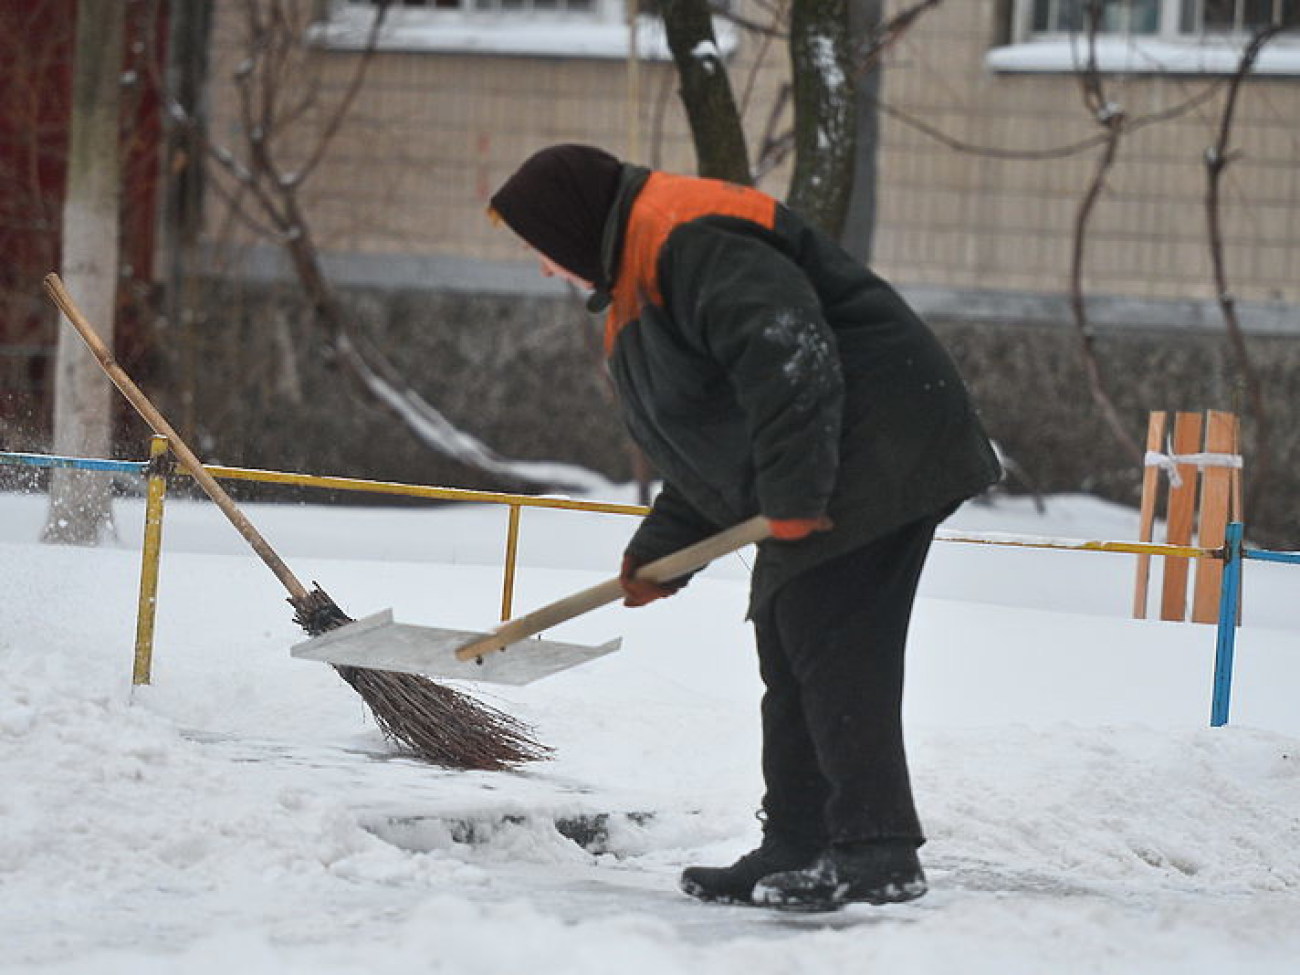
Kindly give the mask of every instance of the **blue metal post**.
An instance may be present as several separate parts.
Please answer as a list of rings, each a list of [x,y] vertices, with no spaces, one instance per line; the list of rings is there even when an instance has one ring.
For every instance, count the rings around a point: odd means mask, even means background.
[[[1221,587],[1211,714],[1211,727],[1220,727],[1228,724],[1236,631],[1240,603],[1243,526],[1241,522],[1232,522],[1226,528],[1224,552],[1225,562]]]
[[[44,468],[61,468],[101,472],[143,474],[148,466],[145,462],[122,461],[17,452],[0,452],[0,464],[26,466]]]
[[[1286,552],[1251,549],[1242,549],[1242,557],[1256,560],[1288,564],[1300,564],[1300,552]]]

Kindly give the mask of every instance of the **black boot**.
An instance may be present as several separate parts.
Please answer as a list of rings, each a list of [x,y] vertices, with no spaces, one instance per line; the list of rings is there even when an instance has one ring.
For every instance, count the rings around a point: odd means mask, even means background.
[[[752,897],[754,903],[782,910],[813,912],[835,910],[851,902],[881,904],[907,901],[923,896],[928,888],[914,845],[908,841],[834,845],[808,868],[777,873],[763,878],[754,886]]]
[[[822,848],[821,843],[794,841],[768,832],[759,847],[739,859],[729,867],[688,867],[682,873],[679,883],[684,892],[703,901],[723,903],[753,903],[754,884],[762,878],[788,871],[799,871],[813,864]]]

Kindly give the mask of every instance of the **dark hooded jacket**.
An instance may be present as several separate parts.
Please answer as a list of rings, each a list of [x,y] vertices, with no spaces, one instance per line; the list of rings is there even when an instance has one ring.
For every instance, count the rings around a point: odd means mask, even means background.
[[[608,364],[627,426],[665,484],[627,550],[642,561],[658,557],[758,513],[777,520],[830,515],[835,529],[797,542],[763,542],[755,568],[751,608],[757,607],[789,578],[919,518],[941,515],[998,480],[1001,470],[956,368],[933,334],[892,288],[824,235],[765,193],[726,183],[625,166],[603,237],[604,280],[612,283],[605,338]]]

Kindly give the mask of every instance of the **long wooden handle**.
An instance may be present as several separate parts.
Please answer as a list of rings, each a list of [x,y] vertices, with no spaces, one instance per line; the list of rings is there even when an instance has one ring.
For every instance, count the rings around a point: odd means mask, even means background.
[[[220,509],[296,600],[308,598],[309,592],[274,551],[266,540],[239,510],[232,499],[212,476],[162,415],[122,368],[74,302],[57,274],[51,273],[44,278],[44,286],[47,293],[73,326],[111,380],[146,422],[157,434],[167,437],[172,451],[181,465]]]
[[[618,579],[611,579],[566,597],[503,624],[492,633],[460,647],[456,652],[457,659],[467,660],[483,656],[621,598],[624,594]],[[766,518],[757,516],[724,531],[641,567],[635,576],[652,582],[663,583],[699,569],[718,558],[769,538],[771,534],[770,524]]]

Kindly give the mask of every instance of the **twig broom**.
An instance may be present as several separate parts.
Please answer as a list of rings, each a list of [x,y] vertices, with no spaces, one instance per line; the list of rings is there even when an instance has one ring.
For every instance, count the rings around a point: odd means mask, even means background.
[[[385,736],[423,760],[450,768],[495,770],[546,757],[550,750],[532,739],[530,729],[513,718],[466,695],[418,675],[337,665],[334,670],[363,698]],[[44,280],[45,290],[83,340],[113,383],[155,432],[167,438],[178,461],[220,509],[287,590],[295,621],[311,636],[316,636],[352,621],[316,583],[310,591],[296,577],[120,365],[74,303],[57,274],[50,273]]]

